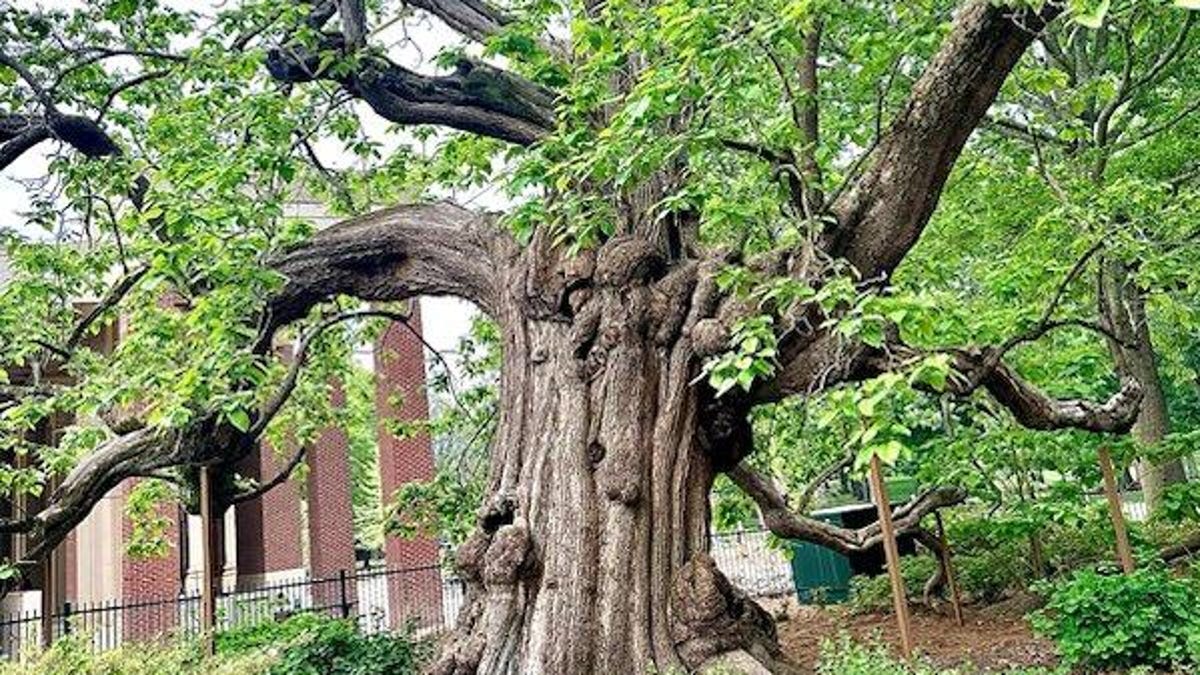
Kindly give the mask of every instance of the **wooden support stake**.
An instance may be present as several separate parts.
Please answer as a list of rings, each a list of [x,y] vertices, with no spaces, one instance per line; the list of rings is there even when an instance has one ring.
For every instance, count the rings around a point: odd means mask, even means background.
[[[878,456],[872,456],[870,466],[870,481],[876,502],[888,571],[891,583],[894,605],[900,632],[902,653],[905,659],[911,658],[913,649],[909,611],[907,596],[899,566],[899,556],[891,514],[890,502],[883,479],[881,465]]]
[[[1115,535],[1118,559],[1124,573],[1128,574],[1133,572],[1135,568],[1119,494],[1117,488],[1110,452],[1106,447],[1101,447],[1098,452],[1098,456],[1104,482],[1104,487]]]
[[[951,594],[952,605],[956,623],[960,626],[964,626],[964,619],[960,593],[953,565],[951,551],[945,533],[945,529],[940,512],[935,511],[934,515],[937,527],[937,532],[941,545],[942,564],[947,576],[947,581]]]
[[[40,608],[40,626],[41,630],[40,643],[42,649],[49,649],[54,642],[54,627],[53,616],[55,612],[55,599],[57,590],[55,586],[54,551],[51,552],[42,563],[42,586]]]
[[[215,599],[214,595],[215,585],[213,546],[211,478],[209,466],[201,466],[200,471],[200,507],[202,538],[202,576],[200,592],[201,614],[201,629],[206,655],[213,656],[214,650]]]

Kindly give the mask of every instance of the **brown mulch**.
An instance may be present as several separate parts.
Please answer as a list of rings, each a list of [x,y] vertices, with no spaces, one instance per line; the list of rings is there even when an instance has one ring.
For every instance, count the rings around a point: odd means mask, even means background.
[[[964,612],[964,626],[957,625],[948,606],[935,610],[919,606],[912,607],[914,643],[921,654],[938,668],[947,668],[968,666],[986,673],[1021,667],[1051,667],[1058,664],[1052,642],[1033,636],[1023,616],[1031,607],[1019,599],[1007,602],[981,608],[967,607]],[[776,617],[780,643],[785,654],[806,669],[815,669],[822,640],[835,638],[844,630],[857,641],[868,642],[874,639],[887,644],[898,645],[899,639],[894,616],[890,613],[851,614],[842,606],[801,606],[793,598],[764,602],[764,606]]]

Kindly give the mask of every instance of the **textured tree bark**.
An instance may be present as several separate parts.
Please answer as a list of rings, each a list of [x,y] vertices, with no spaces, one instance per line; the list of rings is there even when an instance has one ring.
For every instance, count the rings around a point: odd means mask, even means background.
[[[501,417],[491,457],[489,496],[481,511],[478,531],[459,549],[458,566],[468,585],[468,602],[434,672],[443,673],[563,673],[691,670],[732,651],[763,667],[785,672],[768,615],[729,585],[708,556],[708,496],[714,474],[732,459],[723,454],[745,430],[746,421],[713,413],[704,388],[688,385],[699,370],[689,330],[707,312],[696,286],[697,264],[688,261],[668,271],[657,249],[631,237],[576,259],[555,259],[537,244],[507,275],[511,291],[498,318],[504,332]],[[525,292],[559,285],[564,314],[542,313]],[[732,430],[719,420],[734,420]]]
[[[1157,357],[1152,342],[1145,310],[1145,298],[1128,274],[1129,270],[1121,262],[1107,259],[1101,262],[1102,270],[1099,285],[1101,313],[1109,327],[1125,345],[1109,339],[1110,351],[1119,370],[1140,382],[1144,391],[1140,411],[1132,431],[1136,441],[1145,446],[1152,446],[1162,441],[1169,430],[1169,418],[1165,396],[1158,370]],[[1161,502],[1163,491],[1169,485],[1187,481],[1186,474],[1181,461],[1177,458],[1157,463],[1147,460],[1140,462],[1139,472],[1145,501],[1150,512],[1154,512]]]

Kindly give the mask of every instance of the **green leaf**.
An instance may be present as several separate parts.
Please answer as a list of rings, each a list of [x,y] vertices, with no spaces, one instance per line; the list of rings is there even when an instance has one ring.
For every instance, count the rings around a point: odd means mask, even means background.
[[[877,400],[873,398],[864,398],[858,402],[857,407],[859,413],[865,417],[874,417]]]
[[[1110,7],[1110,0],[1101,0],[1094,5],[1076,0],[1072,5],[1072,19],[1077,23],[1091,29],[1098,29],[1102,26]]]
[[[244,410],[239,408],[227,412],[226,416],[230,424],[240,431],[245,433],[250,428],[251,422],[250,415]]]

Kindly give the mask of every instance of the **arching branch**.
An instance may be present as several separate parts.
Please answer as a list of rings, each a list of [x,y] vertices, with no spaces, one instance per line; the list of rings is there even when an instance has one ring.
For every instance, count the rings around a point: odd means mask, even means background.
[[[878,521],[859,529],[844,528],[797,513],[789,507],[786,496],[766,477],[741,463],[727,474],[757,505],[768,530],[781,538],[802,540],[821,545],[844,554],[861,552],[877,545],[883,540]],[[966,499],[966,491],[958,487],[944,486],[928,490],[895,510],[892,516],[896,533],[917,532],[923,517],[939,509],[959,504]]]
[[[554,95],[538,85],[485,63],[465,58],[459,61],[454,73],[439,76],[423,75],[377,55],[361,54],[353,68],[322,68],[320,53],[294,44],[269,51],[266,64],[271,76],[282,82],[297,83],[323,79],[336,82],[350,94],[368,104],[379,115],[400,125],[428,124],[444,126],[522,145],[529,145],[545,137],[555,126]],[[344,46],[341,36],[332,36],[321,48],[339,50]]]
[[[471,300],[487,309],[497,306],[497,275],[516,245],[493,226],[490,219],[449,203],[400,206],[346,221],[321,232],[305,243],[273,259],[269,264],[285,278],[284,285],[266,305],[255,350],[263,354],[277,329],[305,316],[316,305],[338,295],[351,295],[367,301],[397,301],[425,294],[452,294]],[[110,438],[81,460],[48,497],[46,508],[10,528],[29,532],[31,544],[21,565],[27,569],[55,548],[106,494],[128,478],[150,475],[164,468],[234,461],[253,448],[254,436],[226,423],[219,411],[197,410],[192,422],[179,429],[143,428]],[[365,310],[360,316],[383,315],[382,311]],[[325,326],[350,317],[341,315],[327,321]]]
[[[982,385],[993,398],[1010,412],[1018,423],[1030,429],[1049,430],[1072,428],[1095,432],[1125,433],[1132,427],[1137,417],[1143,392],[1142,386],[1133,378],[1126,379],[1120,389],[1106,401],[1098,402],[1082,399],[1058,399],[1050,396],[1020,376],[1006,364],[1000,363],[981,379]],[[970,356],[960,356],[959,369],[968,372],[977,359]],[[954,387],[952,382],[949,389],[954,393]]]
[[[318,303],[342,294],[368,301],[396,301],[422,295],[453,295],[470,301],[489,312],[497,307],[499,298],[498,271],[516,251],[512,239],[493,225],[492,219],[448,202],[405,205],[379,211],[337,224],[320,232],[305,243],[275,257],[269,265],[286,279],[285,284],[267,305],[257,350],[263,353],[276,329],[300,318]]]

